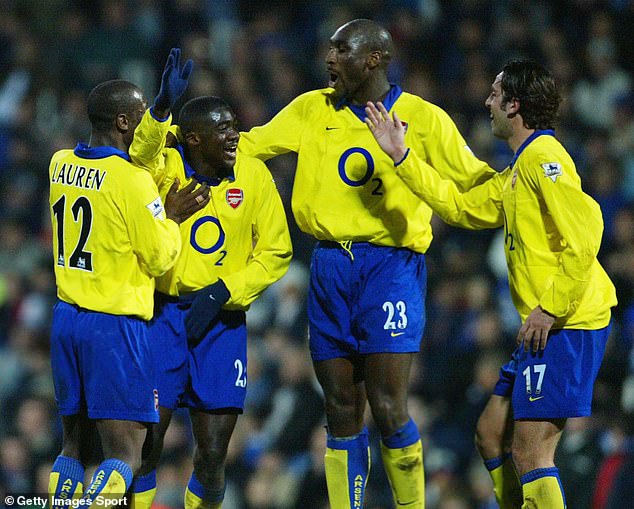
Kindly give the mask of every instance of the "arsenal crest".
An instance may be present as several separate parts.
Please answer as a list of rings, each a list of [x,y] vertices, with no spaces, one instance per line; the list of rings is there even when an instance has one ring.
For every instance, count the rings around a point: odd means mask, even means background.
[[[242,189],[236,188],[231,188],[226,191],[226,200],[229,205],[234,209],[238,207],[242,203],[243,199],[243,193]]]

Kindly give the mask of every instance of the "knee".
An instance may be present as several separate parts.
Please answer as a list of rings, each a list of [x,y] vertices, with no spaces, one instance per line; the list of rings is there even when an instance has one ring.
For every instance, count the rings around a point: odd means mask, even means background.
[[[227,452],[227,444],[224,444],[217,441],[211,441],[206,443],[197,444],[194,452],[194,456],[193,460],[196,473],[214,471],[224,468]]]
[[[371,402],[371,408],[373,417],[376,424],[380,431],[382,436],[386,437],[391,435],[397,431],[407,423],[409,419],[406,402],[387,396],[383,396],[377,398]]]

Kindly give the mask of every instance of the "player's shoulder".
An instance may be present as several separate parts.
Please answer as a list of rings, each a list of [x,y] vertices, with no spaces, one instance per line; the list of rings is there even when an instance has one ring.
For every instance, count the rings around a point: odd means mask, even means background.
[[[455,125],[448,113],[440,106],[409,92],[403,91],[396,101],[395,105],[398,109],[400,116],[408,115],[415,119],[414,123],[419,125],[424,129],[428,130],[432,125],[445,124]]]
[[[257,158],[247,155],[242,152],[238,151],[238,154],[234,168],[234,172],[236,179],[260,182],[263,180],[267,180],[271,178],[271,174],[268,168],[264,162]]]
[[[334,94],[336,92],[331,88],[322,88],[304,92],[293,99],[289,105],[297,108],[301,108],[308,112],[312,112],[315,108],[324,107],[330,107],[334,105],[336,101]]]

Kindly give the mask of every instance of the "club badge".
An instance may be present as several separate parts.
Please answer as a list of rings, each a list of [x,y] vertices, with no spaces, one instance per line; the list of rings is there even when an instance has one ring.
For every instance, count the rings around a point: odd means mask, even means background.
[[[242,189],[236,188],[231,188],[226,191],[226,200],[229,205],[234,209],[238,207],[243,201],[243,193]]]

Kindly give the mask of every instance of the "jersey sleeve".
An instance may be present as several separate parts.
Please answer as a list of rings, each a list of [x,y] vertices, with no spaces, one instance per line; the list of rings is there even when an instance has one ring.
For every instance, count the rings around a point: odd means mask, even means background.
[[[396,168],[397,174],[413,193],[426,203],[447,223],[469,229],[478,229],[495,228],[503,225],[502,196],[502,181],[504,174],[497,174],[490,179],[464,193],[459,190],[455,182],[441,177],[435,169],[424,161],[411,149],[404,161]]]
[[[431,117],[431,125],[426,126],[422,136],[429,137],[425,145],[427,152],[427,161],[442,177],[453,181],[461,191],[465,191],[484,182],[497,174],[486,162],[482,161],[475,156],[469,147],[453,121],[445,111],[435,105],[429,105],[434,109],[436,114]]]
[[[270,285],[281,278],[287,272],[292,256],[292,246],[284,208],[271,174],[261,161],[254,160],[253,163],[262,165],[260,188],[261,192],[259,197],[258,212],[253,225],[254,248],[246,267],[227,276],[222,277],[231,295],[227,305],[233,305],[244,307],[250,304]]]
[[[122,212],[125,218],[133,251],[139,259],[141,265],[146,272],[152,276],[157,277],[162,275],[173,266],[181,249],[181,238],[178,224],[171,220],[166,218],[164,207],[157,188],[150,175],[138,169],[131,178],[129,183],[123,187],[122,191],[126,197],[124,204],[125,208]]]
[[[155,182],[160,183],[165,174],[165,161],[164,152],[166,141],[166,137],[171,125],[171,115],[164,119],[157,119],[153,115],[149,107],[145,112],[141,121],[135,131],[133,141],[129,149],[129,154],[133,163],[134,164],[149,171]]]
[[[244,154],[264,161],[281,154],[298,151],[307,116],[305,96],[299,96],[285,107],[263,126],[254,127],[250,131],[241,133],[238,149]]]
[[[561,238],[561,250],[559,254],[559,266],[551,282],[538,301],[541,308],[557,317],[565,316],[571,312],[576,302],[580,299],[590,280],[591,269],[599,250],[603,231],[603,220],[599,205],[589,196],[583,192],[578,182],[573,179],[564,171],[562,175],[554,179],[545,176],[543,168],[532,164],[529,170],[530,178],[542,197],[546,210],[542,213],[549,215]]]

